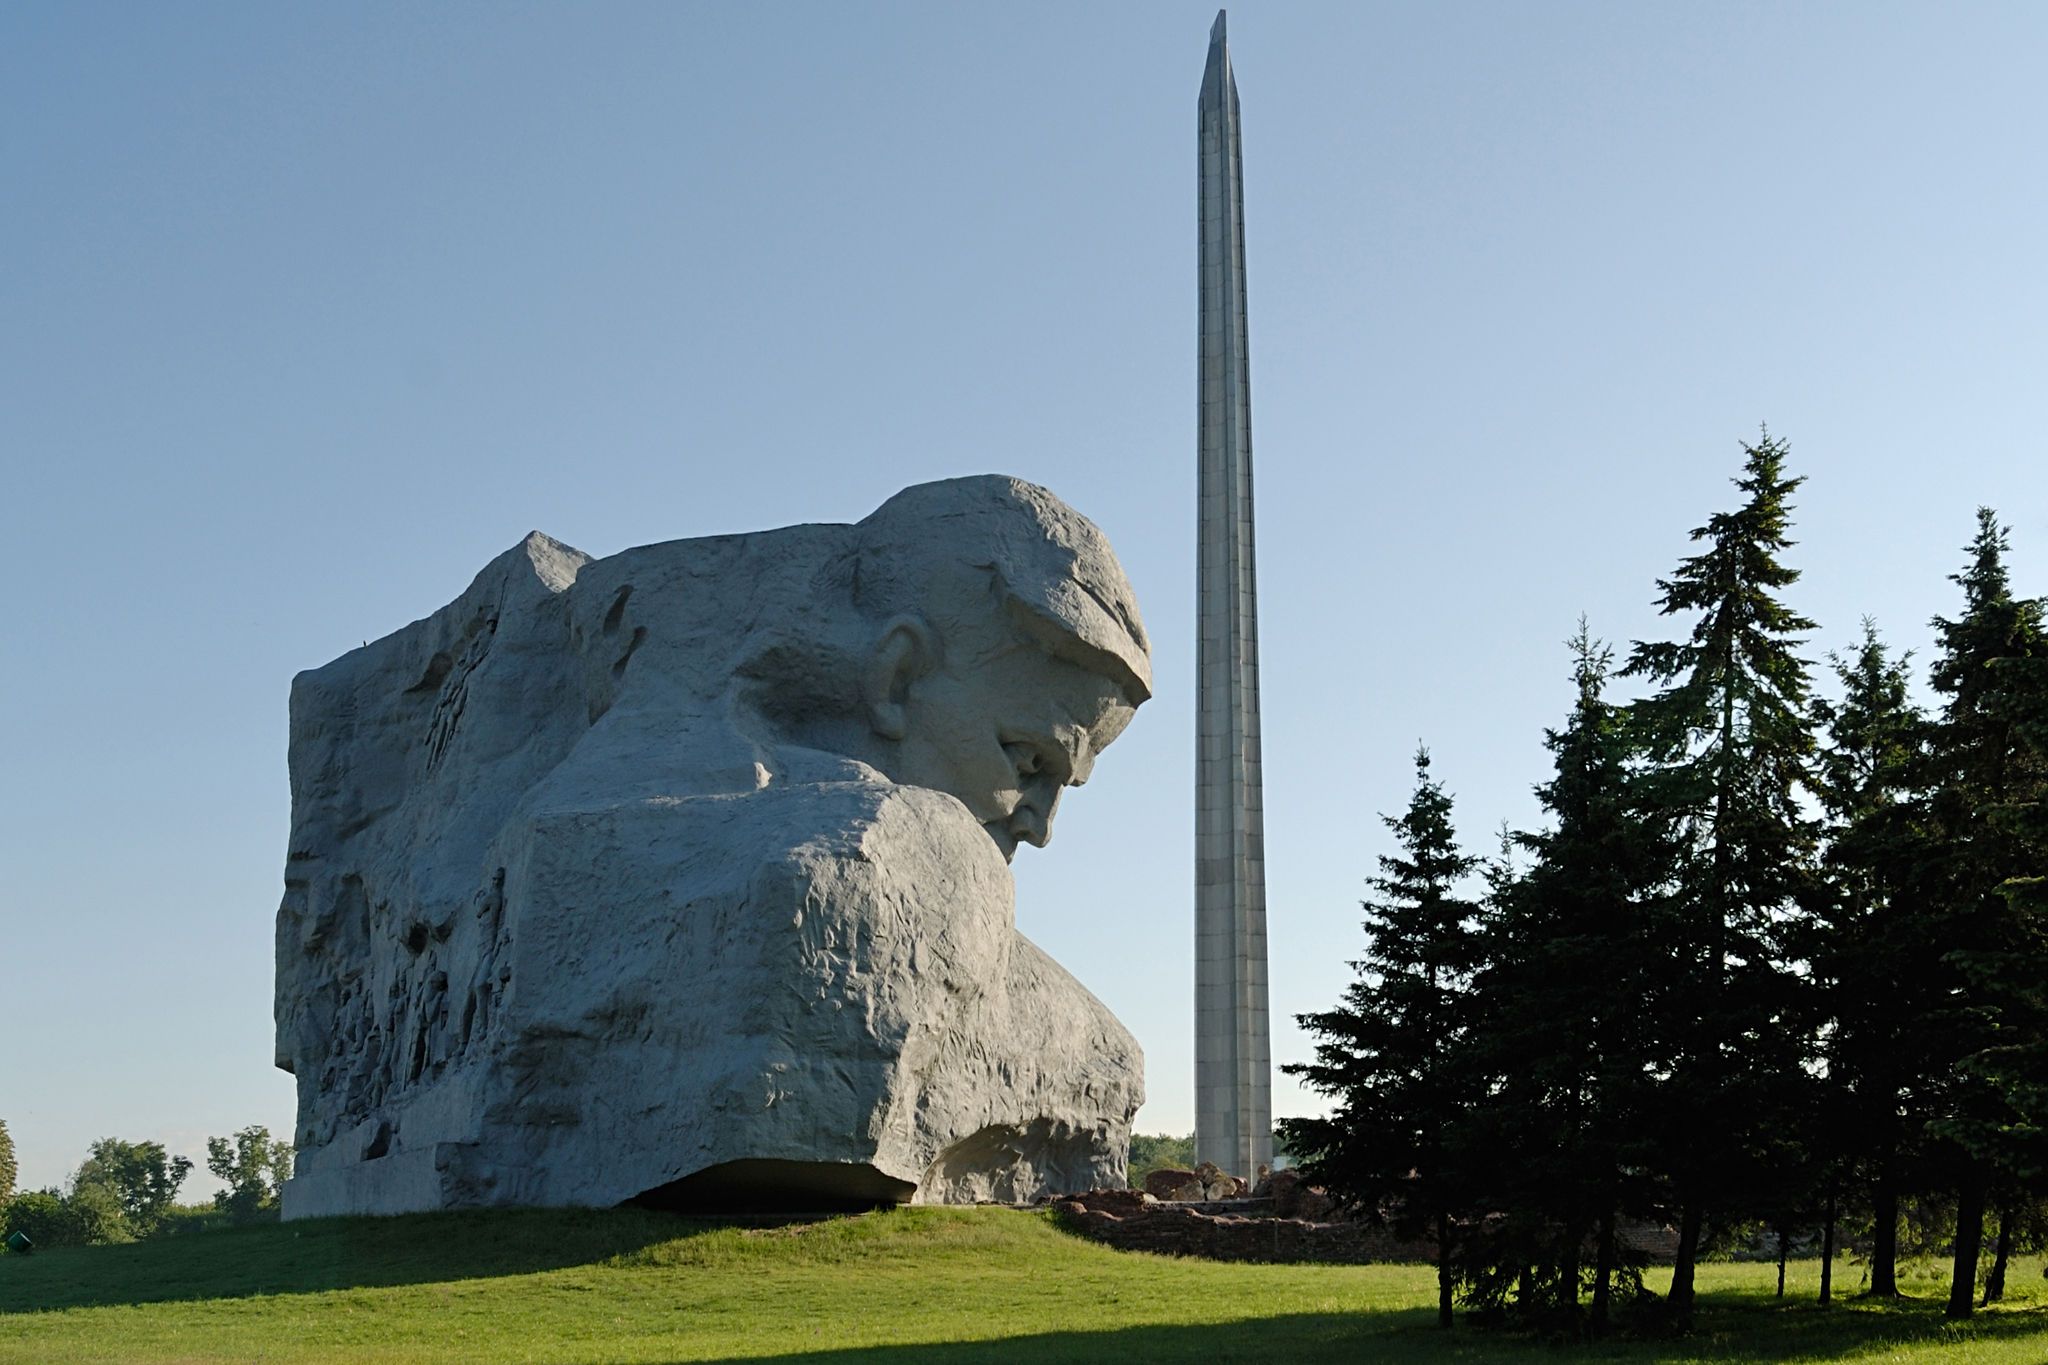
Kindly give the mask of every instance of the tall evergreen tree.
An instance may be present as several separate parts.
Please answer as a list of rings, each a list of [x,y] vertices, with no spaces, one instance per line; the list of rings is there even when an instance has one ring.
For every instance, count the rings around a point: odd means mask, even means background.
[[[18,1175],[18,1169],[14,1146],[4,1119],[0,1119],[0,1207],[4,1207],[11,1198]]]
[[[1987,1079],[1984,1065],[1962,1064],[1995,1048],[2002,993],[1986,980],[1987,968],[2014,955],[2028,958],[2026,904],[2008,899],[2009,885],[2042,873],[2040,850],[2014,812],[2040,799],[2048,769],[2028,737],[2027,680],[2032,662],[2048,654],[2041,600],[2013,597],[2006,567],[2007,536],[1990,508],[1980,509],[1968,567],[1953,578],[1964,592],[1964,612],[1956,619],[1935,618],[1940,647],[1929,677],[1945,701],[1929,736],[1924,798],[1918,810],[1925,851],[1916,870],[1917,888],[1948,952],[1942,964],[1950,974],[1950,1002],[1930,1022],[1945,1029],[1950,1047],[1940,1114],[1931,1129],[1952,1143],[1958,1221],[1949,1315],[1964,1318],[1972,1311],[1986,1195],[2016,1117],[2002,1088]]]
[[[1315,1062],[1283,1067],[1338,1103],[1330,1118],[1283,1120],[1280,1131],[1308,1179],[1394,1225],[1400,1236],[1435,1240],[1439,1270],[1439,1324],[1450,1328],[1456,1272],[1454,1227],[1471,1209],[1468,1172],[1460,1167],[1458,1132],[1472,1105],[1471,1083],[1459,1059],[1468,1024],[1471,975],[1477,962],[1479,906],[1459,891],[1479,863],[1458,849],[1449,794],[1429,776],[1429,753],[1417,750],[1416,788],[1403,816],[1383,818],[1396,837],[1399,852],[1379,858],[1381,874],[1367,881],[1375,895],[1363,903],[1369,944],[1339,1007],[1298,1018],[1317,1040]]]
[[[2001,1259],[2007,1250],[2015,1208],[2036,1208],[2048,1187],[2048,791],[2038,781],[2026,798],[1991,811],[1990,817],[2018,840],[2026,864],[1999,887],[2014,913],[2004,945],[1966,958],[1963,966],[1996,1011],[1990,1045],[1968,1061],[1972,1071],[1997,1089],[2008,1109],[2007,1121],[1983,1137],[2020,1191],[2007,1202],[2001,1224]],[[2003,707],[2013,717],[2037,773],[2048,769],[2048,656],[2038,653],[1998,661]]]
[[[1659,1065],[1650,1015],[1660,952],[1654,925],[1675,877],[1677,849],[1672,822],[1642,799],[1635,777],[1635,754],[1621,710],[1604,697],[1613,654],[1589,637],[1583,621],[1572,646],[1577,699],[1564,728],[1545,732],[1555,775],[1537,791],[1550,828],[1513,839],[1533,860],[1525,873],[1497,879],[1483,965],[1475,982],[1474,1060],[1489,1082],[1473,1126],[1475,1138],[1495,1159],[1472,1165],[1488,1174],[1480,1189],[1489,1236],[1468,1242],[1465,1275],[1480,1302],[1496,1301],[1527,1274],[1563,1326],[1579,1325],[1583,1246],[1594,1247],[1589,1329],[1596,1335],[1606,1327],[1618,1280],[1637,1282],[1615,1235],[1622,1219],[1658,1213],[1649,1139]]]
[[[1691,533],[1707,546],[1659,584],[1663,614],[1699,614],[1685,640],[1636,644],[1623,675],[1647,677],[1660,688],[1632,708],[1637,731],[1656,765],[1659,799],[1683,821],[1691,847],[1669,936],[1671,954],[1660,993],[1672,1062],[1662,1146],[1684,1210],[1670,1299],[1676,1317],[1689,1317],[1700,1235],[1710,1214],[1729,1215],[1766,1174],[1766,1152],[1781,1139],[1786,1087],[1800,1079],[1800,1042],[1790,1022],[1798,1013],[1799,976],[1786,963],[1785,929],[1808,890],[1815,829],[1801,804],[1814,747],[1808,716],[1808,665],[1794,653],[1799,637],[1816,628],[1777,597],[1799,574],[1778,559],[1788,547],[1789,498],[1802,481],[1784,474],[1788,444],[1765,433],[1757,445],[1744,444],[1743,504]]]
[[[1845,1180],[1867,1184],[1875,1231],[1868,1293],[1896,1297],[1898,1202],[1902,1189],[1919,1185],[1930,1099],[1923,1079],[1942,1041],[1927,1025],[1937,1011],[1942,981],[1927,968],[1943,951],[1917,898],[1906,889],[1917,843],[1911,804],[1922,757],[1925,717],[1909,698],[1908,659],[1891,657],[1870,620],[1853,656],[1829,656],[1841,688],[1840,701],[1817,700],[1812,707],[1828,738],[1818,764],[1817,794],[1827,817],[1827,896],[1808,951],[1823,999],[1825,1084],[1815,1143],[1822,1156],[1821,1189],[1828,1208],[1839,1208]],[[1831,1264],[1823,1263],[1824,1292]]]

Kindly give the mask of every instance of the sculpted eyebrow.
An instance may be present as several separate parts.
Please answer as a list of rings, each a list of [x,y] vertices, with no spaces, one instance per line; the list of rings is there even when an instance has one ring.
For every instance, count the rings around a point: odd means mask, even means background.
[[[1085,767],[1092,767],[1091,734],[1089,727],[1059,703],[1054,702],[1058,715],[1064,719],[1064,726],[1056,726],[1052,738],[1065,755],[1073,785],[1078,785],[1086,776]],[[1069,740],[1061,738],[1059,732],[1063,727],[1073,737]]]

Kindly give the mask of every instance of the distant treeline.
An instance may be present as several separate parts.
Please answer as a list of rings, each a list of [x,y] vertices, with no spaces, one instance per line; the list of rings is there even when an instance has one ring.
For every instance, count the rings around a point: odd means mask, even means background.
[[[1191,1169],[1195,1164],[1194,1135],[1147,1135],[1134,1133],[1130,1140],[1128,1164],[1128,1183],[1132,1189],[1143,1189],[1146,1176],[1155,1170],[1172,1168]]]
[[[1143,1189],[1146,1175],[1157,1169],[1192,1169],[1196,1164],[1195,1135],[1133,1134],[1130,1138],[1127,1182],[1132,1189]],[[1284,1134],[1276,1129],[1274,1136],[1274,1169],[1286,1166],[1290,1159]]]
[[[230,1138],[208,1137],[207,1167],[227,1188],[214,1195],[211,1205],[181,1206],[175,1196],[193,1169],[190,1158],[169,1155],[162,1144],[106,1138],[93,1143],[86,1158],[63,1186],[15,1194],[18,1171],[13,1145],[4,1120],[0,1120],[0,1247],[21,1234],[36,1248],[120,1243],[210,1222],[242,1223],[276,1217],[282,1183],[291,1174],[292,1148],[260,1126],[247,1127]]]
[[[1315,1063],[1285,1068],[1336,1102],[1330,1117],[1281,1124],[1305,1175],[1440,1250],[1440,1322],[1449,1327],[1454,1297],[1488,1317],[1595,1334],[1621,1313],[1683,1324],[1701,1250],[1734,1231],[1818,1244],[1826,1302],[1832,1254],[1851,1223],[1867,1230],[1869,1294],[1896,1295],[1901,1213],[1938,1211],[1952,1229],[1951,1317],[1972,1312],[1987,1220],[1995,1227],[1984,1301],[2000,1297],[2008,1255],[2038,1240],[2048,1161],[2048,652],[2042,599],[2016,596],[2007,577],[2008,531],[1984,508],[1959,573],[1957,614],[1936,619],[1931,711],[1914,702],[1907,657],[1890,651],[1867,618],[1856,649],[1829,657],[1825,698],[1798,646],[1815,626],[1787,605],[1790,494],[1786,444],[1766,434],[1745,450],[1740,504],[1691,533],[1702,549],[1656,585],[1679,638],[1634,644],[1621,662],[1582,625],[1570,645],[1577,701],[1545,741],[1553,759],[1540,832],[1505,834],[1498,857],[1478,860],[1459,847],[1450,798],[1418,752],[1416,789],[1365,903],[1368,944],[1339,1006],[1300,1020],[1318,1041]],[[1615,1229],[1634,1219],[1671,1223],[1680,1240],[1667,1296],[1648,1294]],[[1610,679],[1639,680],[1639,700],[1609,701]]]

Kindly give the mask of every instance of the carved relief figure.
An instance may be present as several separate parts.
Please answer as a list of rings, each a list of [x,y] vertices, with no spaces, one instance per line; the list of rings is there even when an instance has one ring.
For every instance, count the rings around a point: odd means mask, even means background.
[[[293,829],[277,931],[277,1060],[299,1083],[298,1172],[285,1193],[286,1217],[501,1204],[833,1207],[891,1201],[1009,1200],[1122,1183],[1129,1124],[1142,1099],[1141,1050],[1109,1011],[1015,929],[1009,863],[1019,844],[1045,844],[1063,788],[1079,784],[1150,693],[1149,647],[1130,588],[1101,532],[1044,489],[994,475],[911,487],[862,522],[670,542],[593,560],[537,533],[493,562],[449,607],[294,681],[291,735]]]

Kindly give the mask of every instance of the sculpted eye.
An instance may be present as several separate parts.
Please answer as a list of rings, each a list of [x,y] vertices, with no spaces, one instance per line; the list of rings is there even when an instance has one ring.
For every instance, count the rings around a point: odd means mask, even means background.
[[[1002,746],[1020,777],[1027,777],[1037,774],[1042,766],[1041,756],[1035,746],[1021,743],[1007,743]]]

